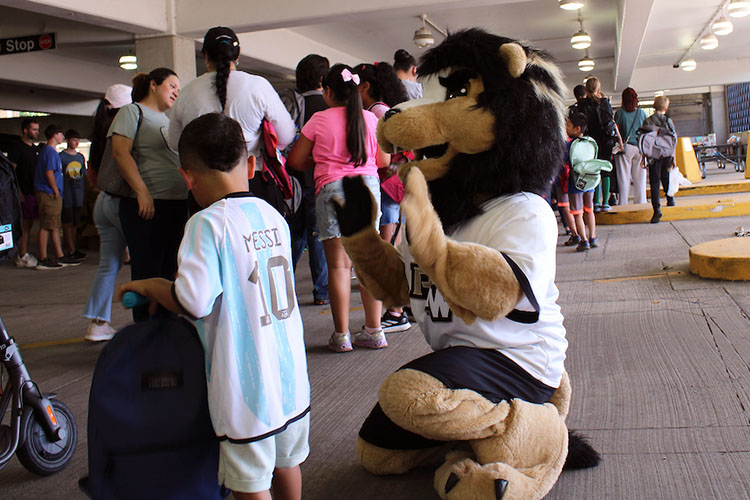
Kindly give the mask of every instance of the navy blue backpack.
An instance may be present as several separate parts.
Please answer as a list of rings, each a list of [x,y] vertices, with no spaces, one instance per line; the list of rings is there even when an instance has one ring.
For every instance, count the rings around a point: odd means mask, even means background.
[[[94,499],[140,499],[224,499],[230,492],[218,485],[219,442],[214,432],[209,415],[203,349],[195,329],[187,320],[172,315],[130,325],[118,332],[101,353],[94,372],[89,400],[88,437],[89,478],[81,480],[81,488]]]

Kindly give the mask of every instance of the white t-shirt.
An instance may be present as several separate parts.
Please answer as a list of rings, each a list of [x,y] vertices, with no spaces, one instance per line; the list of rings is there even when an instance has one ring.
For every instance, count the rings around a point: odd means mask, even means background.
[[[408,100],[421,99],[423,95],[423,87],[420,83],[405,79],[400,79],[406,91]]]
[[[188,221],[178,255],[178,271],[173,293],[184,310],[197,319],[196,324],[206,355],[209,409],[216,434],[234,441],[247,442],[264,438],[283,430],[287,424],[303,416],[309,411],[310,393],[301,317],[295,294],[289,228],[277,210],[260,199],[243,192],[218,201],[196,214]]]
[[[262,136],[262,119],[267,119],[274,126],[278,139],[278,148],[282,150],[293,141],[296,133],[295,125],[277,93],[265,78],[240,71],[230,71],[227,83],[227,96],[224,112],[241,124],[247,145],[249,154],[258,157]],[[180,95],[169,113],[170,120],[169,145],[176,151],[182,131],[186,125],[199,116],[213,112],[221,112],[221,105],[215,89],[215,71],[204,74],[193,80],[181,90]],[[255,170],[261,170],[261,162],[257,161]]]
[[[434,350],[455,346],[465,346],[496,349],[511,359],[538,380],[551,387],[558,387],[563,373],[567,344],[561,311],[556,302],[559,293],[555,283],[557,231],[556,219],[547,202],[537,195],[529,193],[516,193],[491,200],[482,206],[484,213],[471,219],[450,237],[455,241],[477,243],[504,253],[518,265],[527,278],[540,307],[538,322],[530,324],[517,322],[504,318],[494,321],[478,319],[470,326],[454,315],[438,290],[413,262],[405,238],[399,248],[408,279],[412,310],[426,339]],[[523,311],[535,310],[525,295],[514,308]]]

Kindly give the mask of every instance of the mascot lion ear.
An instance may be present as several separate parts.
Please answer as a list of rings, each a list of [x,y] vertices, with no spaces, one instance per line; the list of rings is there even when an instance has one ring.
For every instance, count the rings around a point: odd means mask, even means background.
[[[506,62],[509,73],[513,78],[517,78],[521,76],[525,70],[527,63],[527,59],[525,51],[519,44],[510,42],[501,45],[499,51],[500,57]]]

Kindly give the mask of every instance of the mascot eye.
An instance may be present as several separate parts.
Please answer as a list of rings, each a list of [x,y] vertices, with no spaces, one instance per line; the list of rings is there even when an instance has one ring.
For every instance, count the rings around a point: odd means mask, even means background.
[[[467,96],[468,92],[468,88],[464,86],[459,89],[452,90],[448,90],[447,95],[447,100],[448,100],[459,97],[463,97]]]

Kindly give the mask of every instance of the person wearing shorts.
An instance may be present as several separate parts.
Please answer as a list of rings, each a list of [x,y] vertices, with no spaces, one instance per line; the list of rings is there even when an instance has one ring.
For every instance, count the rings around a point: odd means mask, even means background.
[[[44,131],[48,141],[40,150],[34,176],[34,186],[39,212],[40,223],[39,238],[40,251],[37,269],[44,270],[57,269],[67,266],[77,265],[81,263],[63,254],[60,235],[63,187],[63,180],[62,163],[56,147],[63,142],[64,138],[61,128],[51,123]],[[47,248],[50,238],[52,241],[56,258],[49,258]]]
[[[81,137],[77,131],[70,129],[64,134],[67,142],[67,148],[60,153],[63,170],[63,177],[64,181],[62,218],[64,242],[67,250],[67,255],[76,260],[83,260],[87,257],[85,253],[76,248],[77,230],[84,198],[84,181],[86,174],[86,161],[84,157],[77,149]]]
[[[587,191],[581,191],[576,188],[573,175],[569,175],[568,192],[570,207],[570,213],[573,217],[579,238],[576,249],[579,252],[587,251],[599,245],[596,235],[596,230],[594,208],[594,188]],[[570,164],[570,149],[574,139],[584,137],[587,125],[587,120],[584,114],[573,111],[569,115],[566,122],[566,131],[570,140],[567,145],[566,164]],[[587,238],[587,227],[589,234]]]
[[[222,113],[208,113],[194,120],[185,127],[178,144],[182,173],[197,202],[205,208],[193,215],[187,223],[178,255],[178,272],[174,282],[161,278],[132,281],[119,289],[120,298],[127,291],[137,292],[171,311],[194,319],[205,351],[208,404],[213,426],[220,443],[218,481],[232,491],[236,500],[270,499],[271,487],[276,500],[301,500],[301,474],[299,466],[308,456],[310,393],[303,328],[292,272],[291,237],[287,223],[275,208],[247,191],[247,174],[254,171],[254,157],[248,155],[242,129],[236,121]]]

